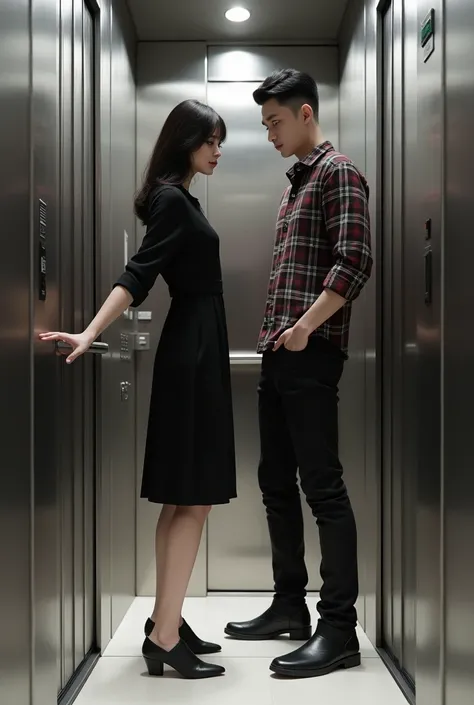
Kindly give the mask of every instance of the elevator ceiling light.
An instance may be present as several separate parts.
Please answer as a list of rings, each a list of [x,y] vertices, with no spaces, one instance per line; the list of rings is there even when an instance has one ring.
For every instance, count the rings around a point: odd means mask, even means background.
[[[247,9],[240,7],[235,7],[230,9],[225,13],[225,17],[230,21],[235,22],[243,22],[249,19],[251,13]]]

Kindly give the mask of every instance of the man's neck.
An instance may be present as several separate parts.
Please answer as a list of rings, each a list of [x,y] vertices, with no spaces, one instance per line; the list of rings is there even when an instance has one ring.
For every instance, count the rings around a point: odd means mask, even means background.
[[[307,142],[301,145],[301,147],[295,155],[299,160],[303,159],[319,146],[325,142],[325,138],[319,125],[316,125],[309,138]]]

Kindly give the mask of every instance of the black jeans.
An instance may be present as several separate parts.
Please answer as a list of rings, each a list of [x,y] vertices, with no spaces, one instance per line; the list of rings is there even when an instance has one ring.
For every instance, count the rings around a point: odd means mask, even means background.
[[[307,348],[301,352],[292,352],[282,348],[264,353],[259,391],[259,415],[261,442],[261,459],[259,469],[259,481],[267,514],[272,550],[276,600],[283,607],[300,604],[304,601],[308,579],[304,556],[305,552],[302,511],[296,473],[299,467],[301,487],[318,525],[322,557],[321,576],[323,581],[318,608],[322,622],[344,631],[354,629],[357,619],[355,604],[358,594],[357,539],[355,520],[342,475],[342,468],[338,456],[338,384],[343,370],[344,356],[335,346],[321,338],[311,338]]]

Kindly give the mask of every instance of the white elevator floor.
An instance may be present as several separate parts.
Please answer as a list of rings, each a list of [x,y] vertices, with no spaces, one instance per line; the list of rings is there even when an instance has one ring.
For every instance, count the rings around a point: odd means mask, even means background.
[[[184,616],[199,635],[223,645],[222,653],[205,658],[226,667],[226,674],[222,677],[199,681],[183,680],[170,668],[161,679],[148,677],[141,655],[144,621],[150,614],[154,602],[149,597],[136,599],[76,701],[77,705],[219,705],[286,705],[292,703],[332,705],[406,705],[406,700],[363,632],[359,631],[363,661],[360,668],[338,672],[319,678],[292,680],[281,679],[271,674],[268,667],[273,658],[300,646],[302,642],[291,642],[284,638],[276,641],[258,642],[233,641],[222,634],[227,621],[246,620],[260,614],[269,604],[269,597],[239,596],[213,596],[204,598],[190,598],[186,600]],[[314,597],[307,600],[314,613]]]

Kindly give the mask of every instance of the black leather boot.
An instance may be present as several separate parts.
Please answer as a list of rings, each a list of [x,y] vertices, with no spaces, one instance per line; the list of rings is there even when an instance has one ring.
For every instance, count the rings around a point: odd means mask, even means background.
[[[204,662],[197,657],[182,640],[169,652],[163,649],[147,638],[143,642],[142,653],[150,676],[162,676],[164,671],[164,665],[166,664],[172,667],[183,677],[189,679],[200,679],[218,676],[223,674],[226,670],[221,666]]]
[[[217,653],[221,651],[221,646],[213,643],[201,640],[193,631],[184,619],[183,623],[179,629],[179,636],[184,641],[194,654],[199,655]],[[150,618],[146,620],[144,631],[146,636],[149,636],[154,628],[155,624]]]
[[[224,631],[228,635],[236,639],[247,640],[268,640],[276,638],[283,634],[289,634],[290,640],[308,640],[311,636],[311,618],[307,605],[285,609],[281,606],[276,609],[275,602],[270,608],[257,618],[246,622],[229,622]]]
[[[341,668],[351,668],[361,665],[361,660],[359,643],[355,630],[351,633],[340,632],[320,622],[313,637],[304,645],[295,651],[275,659],[270,666],[270,670],[279,675],[295,678],[312,677],[324,675]]]

